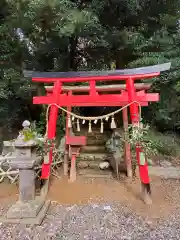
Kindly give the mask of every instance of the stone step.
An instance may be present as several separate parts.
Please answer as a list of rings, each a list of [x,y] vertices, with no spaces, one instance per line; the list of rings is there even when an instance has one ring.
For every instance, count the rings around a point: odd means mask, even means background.
[[[89,169],[80,169],[82,170],[78,170],[78,175],[85,178],[99,178],[112,179],[113,177],[113,175],[111,171],[109,170],[101,170],[97,169],[99,170]]]
[[[88,128],[84,128],[79,130],[81,131],[77,131],[76,129],[72,131],[77,135],[84,134],[84,135],[89,136],[96,134],[97,135],[101,135],[99,136],[106,135],[104,136],[109,135],[111,135],[112,131],[110,130],[104,130],[102,134],[100,131],[100,128],[93,128],[92,126],[92,132],[88,132]]]
[[[98,153],[105,153],[107,151],[104,145],[96,146],[98,145],[90,145],[88,146],[89,145],[85,146],[81,149],[81,153],[93,153],[91,154]]]
[[[111,134],[105,133],[104,134],[97,132],[99,133],[94,132],[90,133],[76,132],[77,133],[73,133],[77,136],[83,136],[81,135],[91,138],[97,137],[100,138],[109,138],[110,135],[111,137]]]
[[[89,153],[81,153],[79,157],[76,159],[79,161],[103,161],[107,159],[108,158],[108,154],[106,153],[93,153],[95,154]]]
[[[89,138],[88,136],[87,141],[87,145],[90,146],[94,145],[99,146],[105,146],[106,143],[108,138],[99,138],[93,137],[95,138]]]
[[[86,132],[75,132],[74,134],[77,136],[85,136],[89,138],[94,138],[92,139],[97,138],[104,138],[108,139],[111,135],[111,133],[106,133],[94,132],[90,133]]]
[[[169,167],[153,166],[149,166],[149,174],[152,176],[156,176],[161,177],[167,179],[180,179],[180,167],[172,167],[174,166]]]
[[[77,136],[81,136],[81,135],[91,138],[97,137],[96,138],[98,137],[99,138],[110,138],[108,137],[112,134],[108,133],[106,133],[94,132],[90,133],[86,132],[75,132],[74,134]]]
[[[102,161],[97,161],[93,160],[89,161],[87,160],[85,161],[81,160],[83,161],[79,160],[81,161],[77,161],[77,168],[80,169],[95,169],[100,170],[100,167],[99,166]]]

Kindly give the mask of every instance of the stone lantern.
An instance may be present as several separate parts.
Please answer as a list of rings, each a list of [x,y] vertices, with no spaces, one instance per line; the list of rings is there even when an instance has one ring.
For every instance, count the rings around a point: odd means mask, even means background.
[[[39,160],[36,154],[37,143],[35,139],[25,140],[25,135],[24,137],[25,132],[30,130],[30,122],[26,120],[22,123],[23,128],[23,132],[20,132],[18,138],[14,141],[15,153],[15,159],[11,160],[10,165],[13,169],[19,169],[19,200],[8,210],[7,214],[7,218],[8,222],[22,222],[28,224],[40,224],[48,208],[50,201],[45,201],[44,196],[35,196],[35,167]]]

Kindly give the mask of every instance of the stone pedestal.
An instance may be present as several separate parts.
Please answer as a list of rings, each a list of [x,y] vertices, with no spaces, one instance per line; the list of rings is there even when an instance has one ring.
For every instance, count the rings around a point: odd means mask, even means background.
[[[19,182],[19,190],[20,188],[19,195],[19,200],[22,202],[30,201],[34,199],[35,199],[35,186],[34,182],[35,178],[35,174],[34,170],[30,169],[21,169],[19,173],[19,178],[25,180]],[[28,178],[28,182],[27,180]]]
[[[40,224],[42,220],[42,216],[45,216],[46,210],[47,212],[47,206],[43,211],[42,208],[45,203],[45,202],[44,198],[35,196],[35,172],[33,166],[34,168],[35,161],[30,158],[22,158],[22,157],[17,160],[11,163],[11,166],[14,168],[19,169],[19,201],[12,205],[10,209],[8,210],[7,215],[7,219],[8,219],[12,222],[16,221],[21,220],[21,222],[31,224]]]
[[[35,195],[35,171],[34,167],[36,164],[37,159],[36,154],[36,141],[32,140],[28,141],[24,141],[23,137],[19,136],[14,145],[15,149],[16,158],[10,162],[10,166],[14,169],[19,169],[19,200],[15,204],[11,206],[7,213],[6,218],[0,220],[7,222],[17,223],[34,224],[40,224],[42,221],[48,209],[50,203],[49,201],[45,201],[44,197],[38,196],[37,198]]]

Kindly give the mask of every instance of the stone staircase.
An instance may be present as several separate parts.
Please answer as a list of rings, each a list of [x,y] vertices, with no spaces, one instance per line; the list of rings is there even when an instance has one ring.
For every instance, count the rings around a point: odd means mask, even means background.
[[[112,176],[112,172],[110,168],[103,170],[100,169],[99,164],[108,159],[109,154],[108,153],[105,146],[106,142],[110,136],[112,131],[108,130],[107,129],[104,133],[100,133],[100,129],[98,128],[94,128],[92,129],[92,133],[88,133],[88,128],[84,128],[79,132],[74,132],[76,136],[86,136],[87,138],[87,145],[82,148],[80,154],[80,155],[77,159],[77,169],[78,175],[85,177],[94,178],[111,178]]]

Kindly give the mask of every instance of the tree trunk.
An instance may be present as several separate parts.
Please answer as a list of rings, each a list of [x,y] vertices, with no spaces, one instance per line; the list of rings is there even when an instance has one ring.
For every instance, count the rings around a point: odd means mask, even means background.
[[[77,71],[77,49],[78,37],[76,36],[72,36],[70,39],[70,46],[69,61],[69,66],[70,70],[75,71]]]

